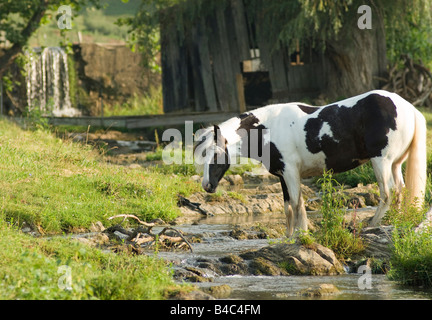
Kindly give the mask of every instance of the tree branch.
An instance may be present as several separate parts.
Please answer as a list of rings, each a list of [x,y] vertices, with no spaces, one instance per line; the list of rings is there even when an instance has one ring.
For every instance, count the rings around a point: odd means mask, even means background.
[[[23,47],[28,41],[32,34],[36,31],[40,24],[40,22],[46,11],[50,0],[40,0],[40,5],[36,8],[34,13],[21,33],[22,37],[22,40],[13,44],[10,48],[6,50],[0,58],[0,75],[1,77],[13,63],[18,56],[22,51]]]

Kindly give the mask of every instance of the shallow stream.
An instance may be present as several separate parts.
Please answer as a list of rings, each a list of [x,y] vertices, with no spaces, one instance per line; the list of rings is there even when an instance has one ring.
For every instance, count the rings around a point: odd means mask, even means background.
[[[207,277],[214,278],[212,282],[195,283],[198,287],[203,288],[227,284],[233,289],[229,299],[255,300],[260,299],[344,299],[348,300],[355,299],[432,299],[432,291],[408,287],[402,287],[387,279],[386,275],[371,275],[371,282],[369,288],[364,288],[366,283],[361,273],[351,273],[335,276],[242,276],[238,275],[230,276],[220,276],[209,270],[204,270]],[[277,239],[270,240],[266,239],[240,240],[234,239],[225,234],[233,229],[233,225],[254,222],[268,222],[273,219],[278,220],[284,219],[283,215],[247,216],[248,217],[219,216],[202,219],[198,224],[186,224],[175,227],[187,233],[202,234],[202,242],[193,244],[193,252],[159,252],[158,256],[173,262],[173,268],[196,267],[200,259],[217,259],[231,253],[236,254],[249,249],[258,249],[269,245],[271,241],[277,241]],[[339,289],[339,293],[321,297],[306,297],[299,295],[299,292],[308,288],[315,288],[322,284],[332,284]],[[154,228],[155,233],[160,231]]]

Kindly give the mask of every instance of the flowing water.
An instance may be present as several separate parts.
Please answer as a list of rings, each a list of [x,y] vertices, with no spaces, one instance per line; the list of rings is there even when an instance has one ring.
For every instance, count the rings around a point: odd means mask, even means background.
[[[253,300],[280,299],[313,299],[299,295],[300,291],[323,284],[332,284],[339,289],[339,293],[314,299],[373,299],[377,300],[388,299],[432,299],[432,291],[419,288],[402,287],[387,279],[386,275],[372,275],[369,289],[365,287],[362,274],[352,273],[335,276],[244,276],[240,275],[228,276],[220,276],[207,269],[207,276],[213,278],[213,282],[198,283],[197,286],[202,288],[227,284],[233,289],[229,299]],[[236,240],[228,236],[227,232],[233,229],[233,225],[247,222],[268,221],[273,219],[278,220],[285,218],[281,215],[237,217],[227,216],[210,217],[202,220],[197,224],[186,224],[175,227],[187,233],[200,234],[204,237],[202,242],[193,244],[194,252],[158,252],[159,256],[173,262],[174,268],[191,266],[196,267],[198,260],[203,258],[208,259],[217,259],[230,253],[236,254],[249,249],[258,249],[269,245],[269,239]],[[155,228],[155,232],[161,231]]]
[[[80,115],[80,111],[72,107],[70,97],[69,72],[66,52],[61,47],[48,47],[41,50],[37,49],[27,53],[28,60],[26,81],[27,85],[27,101],[29,110],[39,109],[44,114],[48,114],[52,113],[55,116],[75,116]]]

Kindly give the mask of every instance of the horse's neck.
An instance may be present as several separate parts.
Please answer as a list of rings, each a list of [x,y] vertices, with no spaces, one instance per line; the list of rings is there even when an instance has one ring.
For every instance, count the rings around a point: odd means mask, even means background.
[[[237,157],[235,156],[240,156],[240,152],[239,145],[241,138],[236,131],[237,127],[238,126],[234,126],[223,123],[220,127],[222,134],[222,136],[226,139],[227,143],[227,147],[229,155],[232,156]]]

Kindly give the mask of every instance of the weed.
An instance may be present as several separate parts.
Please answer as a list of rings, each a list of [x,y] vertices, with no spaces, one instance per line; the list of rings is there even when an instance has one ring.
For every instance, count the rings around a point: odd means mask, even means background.
[[[109,117],[110,116],[121,116],[140,115],[144,115],[163,114],[162,91],[161,87],[157,88],[151,87],[148,94],[139,95],[135,94],[126,102],[122,104],[118,105],[107,106],[104,110],[104,115]]]
[[[414,285],[419,286],[432,287],[432,230],[430,228],[421,232],[415,232],[415,229],[396,226],[393,232],[392,236],[394,247],[390,261],[390,269],[388,273],[389,278],[405,285]]]
[[[432,287],[432,228],[427,228],[424,230],[416,232],[415,228],[424,218],[427,210],[427,206],[421,208],[414,202],[409,201],[409,193],[405,190],[403,193],[401,204],[394,202],[384,218],[386,222],[394,226],[392,238],[394,248],[390,260],[390,271],[387,273],[389,278],[406,285],[415,285],[419,286]]]
[[[239,200],[243,203],[246,203],[247,202],[245,196],[237,192],[233,191],[228,191],[227,193],[230,198],[234,199]]]
[[[344,205],[345,200],[342,192],[343,188],[333,177],[332,171],[324,171],[323,176],[319,181],[321,185],[322,200],[321,205],[321,212],[323,216],[321,225],[321,229],[316,236],[318,242],[323,245],[332,249],[339,257],[344,258],[356,253],[363,251],[364,245],[359,237],[355,237],[345,226],[344,221],[344,217],[346,210],[343,205]]]
[[[313,234],[309,231],[303,231],[298,234],[299,239],[300,243],[306,247],[311,246],[316,242],[316,240]]]
[[[423,219],[424,215],[427,211],[428,207],[419,208],[418,203],[418,199],[410,200],[409,189],[403,189],[402,194],[400,200],[393,193],[392,202],[390,208],[386,213],[383,219],[383,222],[390,225],[398,226],[402,226],[409,229],[414,227],[418,225]]]

